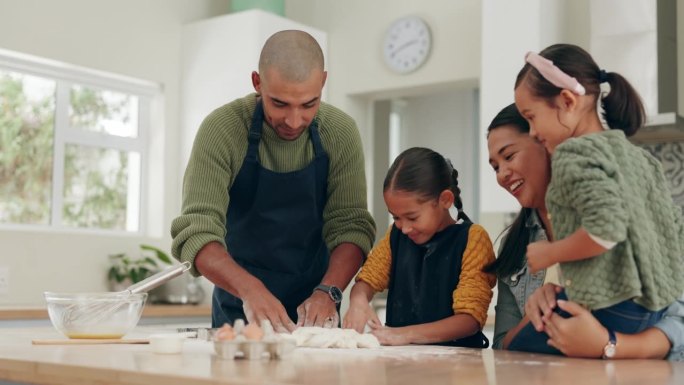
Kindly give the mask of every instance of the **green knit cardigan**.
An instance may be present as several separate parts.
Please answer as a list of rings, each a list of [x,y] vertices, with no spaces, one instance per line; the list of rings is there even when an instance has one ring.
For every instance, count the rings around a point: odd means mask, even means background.
[[[256,94],[251,94],[218,108],[206,117],[198,131],[184,176],[182,214],[172,221],[171,233],[173,238],[172,253],[179,260],[193,262],[198,251],[207,243],[218,242],[225,246],[226,214],[229,203],[228,192],[242,165],[247,150],[249,129],[257,100]],[[323,214],[323,237],[330,251],[343,242],[357,244],[367,255],[375,236],[375,224],[367,208],[365,169],[362,145],[357,126],[352,118],[332,105],[322,102],[316,116],[323,146],[330,159],[328,175],[328,197]],[[276,172],[289,172],[301,169],[312,161],[314,153],[308,129],[296,140],[289,141],[281,139],[265,121],[259,146],[259,159],[263,167]],[[195,275],[199,274],[194,268],[190,271]]]
[[[562,278],[568,297],[592,309],[599,309],[630,299],[651,310],[661,309],[673,302],[684,290],[684,231],[681,208],[674,204],[660,162],[646,151],[630,143],[621,130],[609,130],[566,140],[557,147],[552,157],[552,176],[546,197],[547,208],[550,214],[555,240],[563,239],[582,227],[591,234],[605,240],[618,242],[614,248],[596,257],[561,264]]]

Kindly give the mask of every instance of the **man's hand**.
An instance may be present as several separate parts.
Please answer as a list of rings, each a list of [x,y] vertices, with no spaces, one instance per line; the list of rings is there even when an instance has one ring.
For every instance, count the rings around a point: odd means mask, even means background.
[[[291,332],[295,330],[296,326],[290,318],[281,302],[262,284],[251,289],[242,296],[243,308],[248,323],[256,322],[259,326],[263,320],[269,320],[276,332],[281,333]]]
[[[609,339],[608,332],[589,311],[578,304],[570,301],[558,300],[558,307],[572,315],[570,318],[564,318],[555,313],[550,316],[549,320],[545,322],[545,330],[549,337],[548,344],[559,350],[568,357],[589,358],[600,358],[603,354],[603,349],[606,345]]]
[[[554,249],[553,244],[547,241],[538,241],[529,244],[527,247],[527,253],[528,265],[531,272],[533,274],[556,263],[551,256]]]
[[[556,295],[562,291],[562,287],[548,282],[536,290],[529,296],[525,304],[525,314],[538,332],[544,331],[544,321],[548,320],[556,306]]]
[[[362,301],[358,301],[354,304],[353,300],[343,320],[343,328],[353,329],[360,333],[363,333],[367,323],[372,323],[377,325],[381,324],[377,315],[368,302],[362,304]]]
[[[314,326],[331,328],[339,326],[339,317],[335,303],[326,292],[319,290],[314,290],[313,294],[300,305],[297,309],[298,318],[297,327],[302,326]]]

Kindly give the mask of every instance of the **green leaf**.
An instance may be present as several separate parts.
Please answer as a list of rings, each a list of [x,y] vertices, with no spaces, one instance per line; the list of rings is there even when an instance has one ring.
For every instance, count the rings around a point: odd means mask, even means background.
[[[118,283],[116,271],[113,267],[109,269],[108,274],[108,280],[113,281],[117,281]]]
[[[139,270],[139,281],[141,281],[148,277],[149,273],[149,270],[144,268]]]
[[[134,269],[130,271],[130,276],[133,283],[136,283],[143,279],[139,269]]]
[[[143,260],[151,265],[151,266],[156,267],[158,266],[158,264],[156,260],[150,257],[145,257]]]
[[[167,264],[171,264],[173,263],[171,258],[169,257],[167,253],[166,253],[160,249],[150,245],[145,244],[141,244],[140,247],[143,250],[151,251],[155,253],[156,257],[161,261]]]
[[[116,254],[112,254],[107,257],[109,258],[111,263],[114,264],[121,263],[121,262],[125,256],[125,254],[123,253],[120,253]]]

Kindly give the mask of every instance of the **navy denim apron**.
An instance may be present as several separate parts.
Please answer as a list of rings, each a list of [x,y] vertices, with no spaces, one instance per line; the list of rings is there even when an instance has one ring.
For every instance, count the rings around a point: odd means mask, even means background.
[[[460,280],[462,257],[468,242],[469,229],[472,223],[465,222],[458,224],[453,224],[435,234],[431,240],[422,245],[417,245],[394,225],[390,233],[390,244],[392,260],[387,302],[386,325],[390,327],[400,327],[433,322],[453,316],[453,292]],[[484,348],[489,347],[489,341],[482,332],[478,331],[474,335],[456,340],[444,341],[435,344],[439,345]]]
[[[323,212],[327,196],[327,183],[329,159],[322,145],[316,121],[308,127],[315,155],[313,161],[301,170],[284,173],[278,173],[265,168],[259,163],[258,150],[264,119],[263,104],[258,100],[250,128],[248,149],[242,166],[229,192],[230,200],[226,216],[227,232],[225,239],[228,251],[238,264],[264,283],[267,289],[280,300],[292,321],[297,322],[296,308],[311,295],[314,289],[320,282],[328,267],[329,253],[322,236]],[[242,301],[219,287],[214,287],[212,303],[212,327],[219,327],[226,323],[233,323],[235,319],[246,319],[242,307]]]

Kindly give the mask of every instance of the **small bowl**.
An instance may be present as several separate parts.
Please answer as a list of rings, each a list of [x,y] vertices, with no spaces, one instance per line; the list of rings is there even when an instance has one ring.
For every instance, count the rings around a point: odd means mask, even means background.
[[[47,303],[49,317],[54,327],[66,336],[73,339],[117,339],[122,337],[136,326],[140,318],[147,297],[147,293],[132,294],[128,293],[69,293],[44,292],[44,296]]]
[[[181,353],[184,342],[186,338],[183,334],[153,334],[149,336],[150,344],[153,352],[163,354],[174,354]]]

